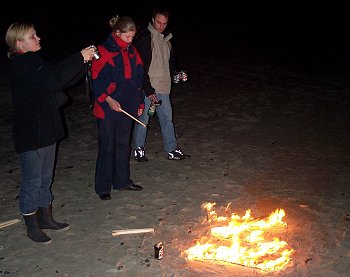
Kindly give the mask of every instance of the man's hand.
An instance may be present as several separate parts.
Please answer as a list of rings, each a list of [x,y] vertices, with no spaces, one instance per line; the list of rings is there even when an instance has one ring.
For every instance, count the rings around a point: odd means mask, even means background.
[[[158,102],[158,99],[156,94],[150,94],[152,95],[148,96],[149,100],[153,103]]]

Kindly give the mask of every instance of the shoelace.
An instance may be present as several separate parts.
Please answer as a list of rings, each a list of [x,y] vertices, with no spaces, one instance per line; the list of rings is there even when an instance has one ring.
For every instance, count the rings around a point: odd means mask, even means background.
[[[181,149],[177,149],[174,151],[182,155],[183,155],[183,151],[182,153]]]
[[[140,149],[136,150],[142,158],[144,155],[144,150],[143,149]]]

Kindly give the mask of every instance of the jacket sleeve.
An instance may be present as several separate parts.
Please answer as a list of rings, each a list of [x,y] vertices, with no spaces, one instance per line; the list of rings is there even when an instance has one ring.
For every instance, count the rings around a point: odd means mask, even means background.
[[[140,35],[136,41],[135,39],[134,45],[137,49],[140,54],[141,57],[143,62],[143,69],[144,73],[143,80],[143,89],[146,96],[151,96],[149,95],[155,94],[155,89],[152,87],[148,73],[152,58],[151,40],[150,33],[145,32]]]
[[[92,60],[91,72],[93,84],[93,88],[96,101],[100,103],[104,102],[106,98],[114,92],[116,88],[116,83],[115,83],[111,74],[116,68],[109,68],[115,65],[114,64],[110,54],[104,46],[98,46],[98,49],[101,54],[101,58],[97,60]]]
[[[145,94],[143,88],[144,71],[143,62],[139,53],[135,46],[134,49],[136,56],[136,68],[137,84],[137,88],[139,92],[138,98],[139,102],[139,108],[145,109],[144,108],[144,100]]]
[[[177,70],[176,65],[175,56],[173,47],[171,47],[170,50],[169,67],[171,77],[174,76],[174,75]],[[172,77],[171,79],[173,79]]]
[[[76,53],[70,55],[66,58],[57,63],[57,69],[56,67],[57,76],[61,89],[65,89],[75,84],[83,77],[85,72],[84,59],[80,52],[76,52]]]
[[[84,62],[80,52],[74,54],[70,56],[61,62],[56,64],[48,62],[39,55],[32,52],[24,54],[23,53],[24,63],[26,66],[23,70],[23,78],[27,78],[33,90],[40,94],[49,92],[50,91],[55,92],[63,89],[69,85],[74,83],[71,81],[77,81],[79,77],[82,77],[82,75],[78,75],[84,72]]]

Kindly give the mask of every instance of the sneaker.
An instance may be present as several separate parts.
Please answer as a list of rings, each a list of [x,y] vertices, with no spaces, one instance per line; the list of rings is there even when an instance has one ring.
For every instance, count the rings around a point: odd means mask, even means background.
[[[176,148],[176,149],[168,153],[168,159],[171,160],[181,160],[186,159],[190,157],[190,155],[183,153],[181,149],[180,148]]]
[[[138,147],[135,151],[135,160],[137,160],[139,162],[147,162],[148,160],[148,159],[145,155],[145,151],[144,147]]]

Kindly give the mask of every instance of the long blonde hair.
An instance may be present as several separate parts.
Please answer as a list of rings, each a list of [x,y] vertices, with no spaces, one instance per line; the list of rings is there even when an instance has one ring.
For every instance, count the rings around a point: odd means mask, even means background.
[[[27,22],[15,22],[8,27],[5,37],[5,40],[9,48],[7,51],[7,55],[10,60],[12,58],[14,53],[18,51],[17,46],[17,41],[22,39],[31,28],[34,28],[34,24]]]

